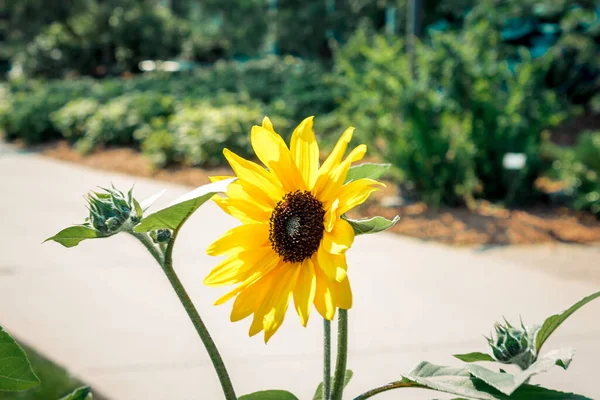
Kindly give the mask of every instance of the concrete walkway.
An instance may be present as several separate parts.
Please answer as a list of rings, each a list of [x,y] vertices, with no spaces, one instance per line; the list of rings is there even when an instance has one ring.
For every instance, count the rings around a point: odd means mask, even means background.
[[[159,182],[92,170],[36,156],[11,152],[2,147],[0,153],[0,325],[91,384],[112,400],[221,399],[220,387],[203,348],[167,280],[148,254],[131,238],[123,235],[104,240],[88,241],[70,250],[54,243],[41,244],[42,240],[69,224],[82,222],[86,214],[82,195],[96,186],[113,183],[124,190],[136,181],[135,197],[144,198],[166,187],[168,191],[157,206],[168,203],[189,189]],[[520,314],[528,324],[561,310],[583,296],[600,289],[600,249],[561,246],[482,251],[457,250],[386,234],[358,238],[349,258],[355,305],[350,314],[350,352],[348,365],[356,374],[346,391],[348,400],[368,389],[397,379],[423,359],[439,364],[460,365],[449,354],[486,350],[482,335],[490,332],[493,322],[504,316],[517,322]],[[314,310],[307,329],[302,328],[297,317],[290,312],[283,326],[266,347],[261,337],[247,338],[248,321],[229,323],[230,304],[218,307],[211,306],[222,291],[202,286],[202,279],[217,261],[205,255],[206,245],[236,223],[210,203],[200,209],[185,227],[175,251],[176,269],[217,342],[228,365],[239,395],[266,388],[280,388],[292,391],[303,400],[310,399],[321,376],[321,321]],[[556,370],[532,382],[600,399],[595,362],[600,356],[600,300],[575,314],[547,345],[546,350],[565,345],[578,349],[569,371]],[[430,392],[406,389],[381,395],[377,399],[415,399],[452,398]]]

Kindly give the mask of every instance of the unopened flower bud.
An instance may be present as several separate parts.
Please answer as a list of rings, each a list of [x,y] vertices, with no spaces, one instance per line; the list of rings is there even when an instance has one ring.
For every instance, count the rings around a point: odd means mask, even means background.
[[[131,190],[126,197],[122,192],[114,188],[108,189],[103,189],[105,192],[90,192],[86,198],[88,202],[90,211],[89,222],[95,229],[104,234],[109,235],[119,232],[123,226],[129,221],[138,222],[140,218],[135,210],[134,201]]]
[[[535,343],[528,330],[521,324],[521,328],[512,327],[506,320],[506,325],[495,323],[496,339],[488,338],[488,342],[492,350],[494,357],[498,362],[508,364],[514,364],[524,369],[528,368],[537,358],[537,353],[535,349]]]
[[[167,229],[158,229],[160,230],[153,231],[149,234],[155,243],[165,243],[170,241],[171,240],[172,234],[171,230]]]

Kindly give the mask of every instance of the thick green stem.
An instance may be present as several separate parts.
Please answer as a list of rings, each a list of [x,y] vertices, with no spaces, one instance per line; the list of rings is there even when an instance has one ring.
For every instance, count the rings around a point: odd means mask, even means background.
[[[133,233],[151,253],[161,266],[189,317],[204,345],[212,362],[219,379],[226,400],[237,400],[229,375],[217,347],[209,333],[199,314],[173,268],[172,254],[174,244],[177,234],[174,232],[163,256],[160,250],[151,240],[147,234]]]
[[[348,311],[343,309],[338,309],[338,331],[337,348],[336,365],[333,380],[331,400],[341,400],[343,393],[345,381],[345,376],[347,360],[348,334]]]
[[[324,339],[323,370],[323,400],[329,400],[330,396],[331,367],[331,323],[328,319],[324,319]]]
[[[364,400],[372,397],[378,394],[391,390],[399,388],[414,387],[412,388],[419,387],[423,386],[409,382],[397,381],[398,382],[393,382],[383,386],[368,391],[358,396],[353,400]]]

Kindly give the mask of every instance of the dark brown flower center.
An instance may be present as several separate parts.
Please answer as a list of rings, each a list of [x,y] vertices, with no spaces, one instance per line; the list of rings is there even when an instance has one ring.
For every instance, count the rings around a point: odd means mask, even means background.
[[[312,256],[318,249],[323,236],[325,211],[322,202],[317,199],[308,191],[296,191],[288,193],[276,204],[270,219],[270,231],[269,238],[272,248],[287,262],[300,262]]]

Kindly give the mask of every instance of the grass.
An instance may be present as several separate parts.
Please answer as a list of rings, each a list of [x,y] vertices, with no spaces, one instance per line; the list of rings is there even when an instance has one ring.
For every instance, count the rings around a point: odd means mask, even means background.
[[[22,346],[26,353],[32,365],[34,371],[41,381],[40,385],[32,389],[22,392],[0,392],[0,400],[57,400],[70,393],[75,389],[85,385],[80,381],[74,377],[67,371],[27,346]]]

